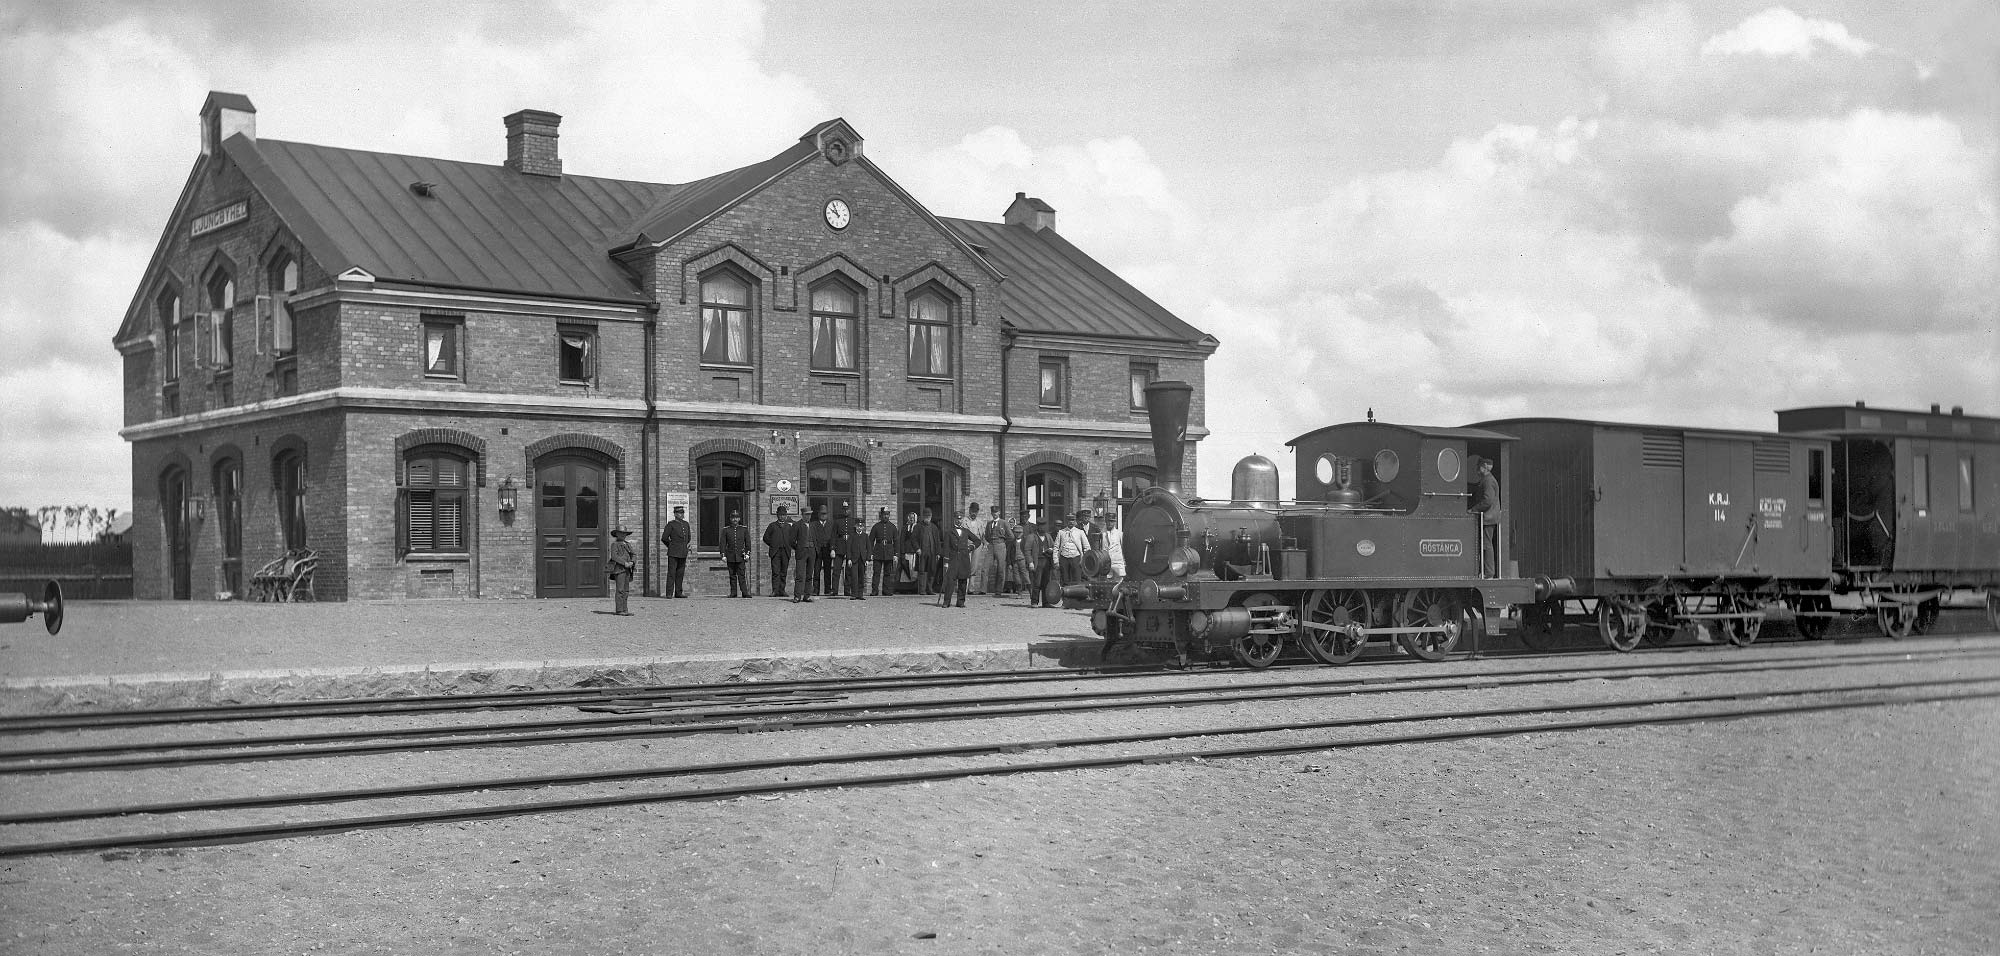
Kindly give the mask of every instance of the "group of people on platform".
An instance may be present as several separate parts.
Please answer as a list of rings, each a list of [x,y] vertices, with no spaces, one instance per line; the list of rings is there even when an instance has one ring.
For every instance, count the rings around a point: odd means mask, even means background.
[[[1031,607],[1060,607],[1059,587],[1085,581],[1084,555],[1093,550],[1105,551],[1111,576],[1121,579],[1125,565],[1115,509],[1100,517],[1086,509],[1050,522],[1007,521],[1000,507],[983,516],[979,502],[972,502],[946,525],[935,520],[930,509],[904,514],[901,527],[891,520],[888,508],[879,509],[877,522],[867,528],[840,503],[829,520],[825,506],[815,506],[808,518],[796,521],[782,504],[761,537],[771,566],[771,595],[805,603],[818,595],[863,600],[868,596],[895,595],[907,586],[920,596],[937,595],[939,606],[964,608],[967,595],[1026,593]],[[720,534],[719,549],[728,568],[731,598],[754,596],[745,573],[753,545],[740,513],[732,512]],[[691,535],[681,507],[660,538],[669,561],[663,597],[686,598],[685,569]],[[636,557],[623,528],[616,530],[607,569],[613,584],[616,614],[625,615]]]

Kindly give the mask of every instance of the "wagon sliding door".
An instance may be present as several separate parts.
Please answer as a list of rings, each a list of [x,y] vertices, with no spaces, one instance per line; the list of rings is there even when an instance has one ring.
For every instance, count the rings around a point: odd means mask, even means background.
[[[1748,572],[1754,560],[1751,537],[1756,531],[1758,513],[1753,474],[1753,444],[1748,440],[1714,438],[1689,434],[1685,439],[1684,522],[1684,567],[1692,573]]]

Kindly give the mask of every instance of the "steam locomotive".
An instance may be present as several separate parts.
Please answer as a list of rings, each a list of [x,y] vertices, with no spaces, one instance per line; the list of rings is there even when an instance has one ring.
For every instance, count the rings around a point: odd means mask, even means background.
[[[1516,626],[1528,641],[1575,617],[1594,621],[1607,646],[1622,651],[1683,636],[1748,645],[1774,610],[1788,613],[1802,637],[1819,638],[1841,614],[1870,614],[1892,639],[1923,630],[1955,596],[1982,597],[1991,620],[2000,628],[2000,419],[1831,407],[1780,411],[1780,433],[1759,433],[1554,419],[1514,419],[1457,427],[1413,426],[1370,420],[1330,426],[1294,438],[1297,499],[1280,502],[1276,465],[1254,454],[1235,465],[1228,502],[1188,498],[1179,485],[1191,385],[1161,380],[1146,388],[1159,481],[1128,508],[1121,536],[1128,576],[1116,582],[1102,576],[1064,589],[1066,600],[1092,609],[1093,628],[1108,641],[1265,668],[1293,646],[1320,664],[1347,664],[1375,645],[1439,661],[1469,638]],[[1469,506],[1469,478],[1480,458],[1496,463],[1503,492],[1488,535]]]

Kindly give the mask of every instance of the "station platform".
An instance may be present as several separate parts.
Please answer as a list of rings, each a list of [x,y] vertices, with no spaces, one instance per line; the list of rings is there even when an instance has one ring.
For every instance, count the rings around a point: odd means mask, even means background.
[[[970,596],[965,609],[937,607],[934,597],[903,595],[862,600],[823,597],[797,604],[778,597],[631,598],[629,618],[612,615],[610,599],[308,603],[81,601],[68,603],[60,635],[47,635],[40,617],[0,627],[0,713],[31,713],[74,708],[131,708],[310,699],[924,672],[1086,666],[1097,663],[1102,643],[1090,630],[1088,612],[1029,607],[1024,596]]]

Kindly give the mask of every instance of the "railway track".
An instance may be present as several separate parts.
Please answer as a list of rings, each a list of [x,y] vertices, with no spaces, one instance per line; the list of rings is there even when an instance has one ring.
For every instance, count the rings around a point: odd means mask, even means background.
[[[1839,710],[1967,703],[2000,697],[2000,675],[1846,686],[1543,704],[1091,736],[978,743],[513,778],[14,813],[0,817],[8,832],[0,858],[250,842],[372,829],[677,802],[712,801],[829,789],[899,785],[978,777],[1267,756],[1550,733],[1790,716]],[[563,799],[396,811],[366,815],[172,829],[39,840],[24,832],[56,824],[134,817],[213,815],[275,807],[323,807],[363,800],[416,800],[444,795],[774,771],[1018,754],[1040,751],[1153,744],[1172,738],[1225,738],[1414,725],[1438,725],[1415,731],[1082,756],[1067,759],[994,762],[849,775],[760,781]],[[1594,718],[1517,721],[1537,715],[1561,717],[1594,712]],[[1505,719],[1518,722],[1466,726],[1461,722]]]
[[[1230,672],[1230,680],[1200,684],[990,696],[852,701],[840,695],[775,703],[746,702],[719,709],[680,709],[683,699],[640,696],[597,701],[607,705],[621,702],[638,712],[605,716],[420,727],[343,729],[329,732],[202,739],[143,740],[0,750],[0,775],[42,774],[439,751],[486,747],[531,746],[710,733],[748,733],[858,725],[984,719],[1143,708],[1178,708],[1318,698],[1558,685],[1611,678],[1658,678],[1791,672],[1953,660],[1975,661],[2000,657],[2000,650],[1939,650],[1927,653],[1884,653],[1804,660],[1707,661],[1698,663],[1601,665],[1439,677],[1405,673],[1365,676],[1320,677],[1272,681],[1268,671],[1246,680],[1243,672]]]

